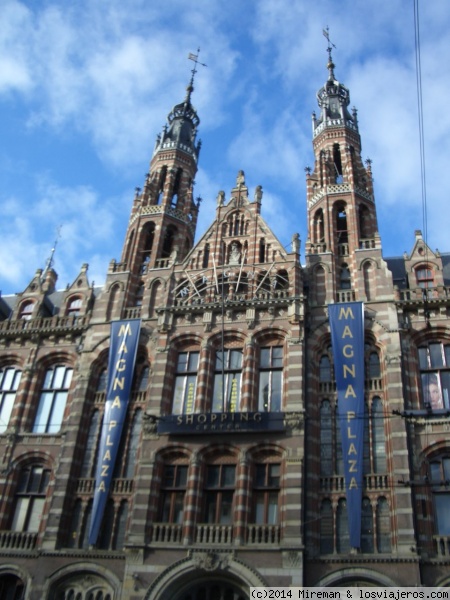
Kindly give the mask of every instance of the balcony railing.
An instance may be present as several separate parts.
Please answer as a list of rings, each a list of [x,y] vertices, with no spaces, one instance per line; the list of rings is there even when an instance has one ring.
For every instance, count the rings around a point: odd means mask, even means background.
[[[273,544],[278,545],[280,541],[280,525],[256,525],[249,525],[247,531],[247,544]]]
[[[388,478],[387,474],[370,474],[363,477],[363,486],[366,491],[386,490],[388,487]],[[336,475],[338,476],[325,476],[320,478],[320,490],[323,492],[341,492],[345,491],[345,485],[344,476]]]
[[[450,558],[450,536],[445,536],[437,535],[432,537],[433,539],[436,553],[439,557],[443,557]]]
[[[182,542],[182,532],[183,530],[182,525],[178,524],[164,523],[154,523],[152,528],[151,541],[155,543],[176,543],[178,544]]]
[[[29,532],[7,531],[0,531],[0,550],[35,550],[38,534],[37,532]]]
[[[111,492],[117,494],[125,494],[127,495],[133,492],[134,483],[134,479],[124,478],[112,478]],[[77,484],[76,493],[90,495],[94,493],[95,483],[95,478],[79,478]]]
[[[40,317],[27,320],[23,319],[0,321],[0,333],[12,333],[14,334],[32,332],[36,331],[47,332],[67,330],[75,328],[83,328],[87,326],[89,318],[86,316],[55,316],[51,317]]]
[[[230,544],[233,539],[233,526],[198,524],[196,530],[195,542],[205,544]]]

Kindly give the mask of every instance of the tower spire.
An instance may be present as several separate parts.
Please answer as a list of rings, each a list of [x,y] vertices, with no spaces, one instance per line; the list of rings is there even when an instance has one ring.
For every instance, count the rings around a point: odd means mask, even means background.
[[[197,54],[191,53],[188,54],[188,58],[194,62],[194,66],[191,72],[191,78],[189,84],[187,88],[187,93],[185,102],[190,102],[191,95],[194,88],[193,83],[194,85],[194,79],[197,72],[197,64],[202,66],[207,67],[207,65],[203,63],[199,62],[198,57],[200,50],[200,48],[197,49]]]

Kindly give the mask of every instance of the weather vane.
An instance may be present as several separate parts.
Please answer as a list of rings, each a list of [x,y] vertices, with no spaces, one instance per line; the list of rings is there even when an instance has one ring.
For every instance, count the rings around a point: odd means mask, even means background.
[[[329,35],[329,28],[327,25],[326,29],[323,29],[323,34],[326,39],[327,39],[328,43],[328,50],[331,51],[331,47],[336,48],[336,47],[331,41]]]
[[[198,57],[199,51],[200,53],[200,48],[197,49],[197,54],[189,53],[188,55],[188,59],[192,60],[194,63],[194,67],[191,72],[192,73],[191,84],[192,87],[193,83],[194,77],[197,71],[197,69],[196,68],[198,64],[202,66],[207,67],[207,65],[203,63],[199,62]]]

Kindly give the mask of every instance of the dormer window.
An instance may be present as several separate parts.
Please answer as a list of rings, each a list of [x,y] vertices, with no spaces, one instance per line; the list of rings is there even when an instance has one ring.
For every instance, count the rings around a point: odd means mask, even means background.
[[[426,289],[434,287],[434,279],[433,272],[428,266],[423,266],[416,269],[415,273],[416,273],[417,286],[423,289]]]
[[[22,304],[19,315],[19,319],[24,320],[29,320],[32,318],[32,314],[34,309],[34,305],[35,303],[31,301],[29,301]]]
[[[76,317],[80,315],[82,303],[82,299],[80,297],[76,297],[69,300],[67,308],[67,316],[69,316]]]

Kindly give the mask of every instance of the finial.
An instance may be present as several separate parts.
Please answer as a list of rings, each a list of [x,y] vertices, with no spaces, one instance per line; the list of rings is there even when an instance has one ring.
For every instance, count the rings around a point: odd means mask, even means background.
[[[200,48],[197,49],[197,54],[189,53],[188,55],[188,59],[192,60],[194,62],[194,66],[190,73],[192,73],[190,82],[187,88],[187,91],[186,102],[189,102],[191,94],[194,88],[193,86],[195,74],[197,73],[197,64],[200,64],[202,66],[207,67],[207,65],[198,61],[198,55],[200,51]]]
[[[326,39],[327,39],[328,43],[327,49],[328,55],[328,62],[327,67],[329,71],[329,80],[333,80],[335,79],[334,72],[334,68],[335,66],[332,60],[332,48],[336,48],[336,46],[330,41],[329,32],[329,28],[327,25],[326,29],[323,29],[323,34]]]
[[[58,241],[61,236],[61,232],[62,224],[57,227],[56,233],[56,237],[49,257],[47,260],[46,265],[41,275],[41,281],[43,282],[47,273],[49,270],[53,265],[54,260],[53,260],[56,248]]]

